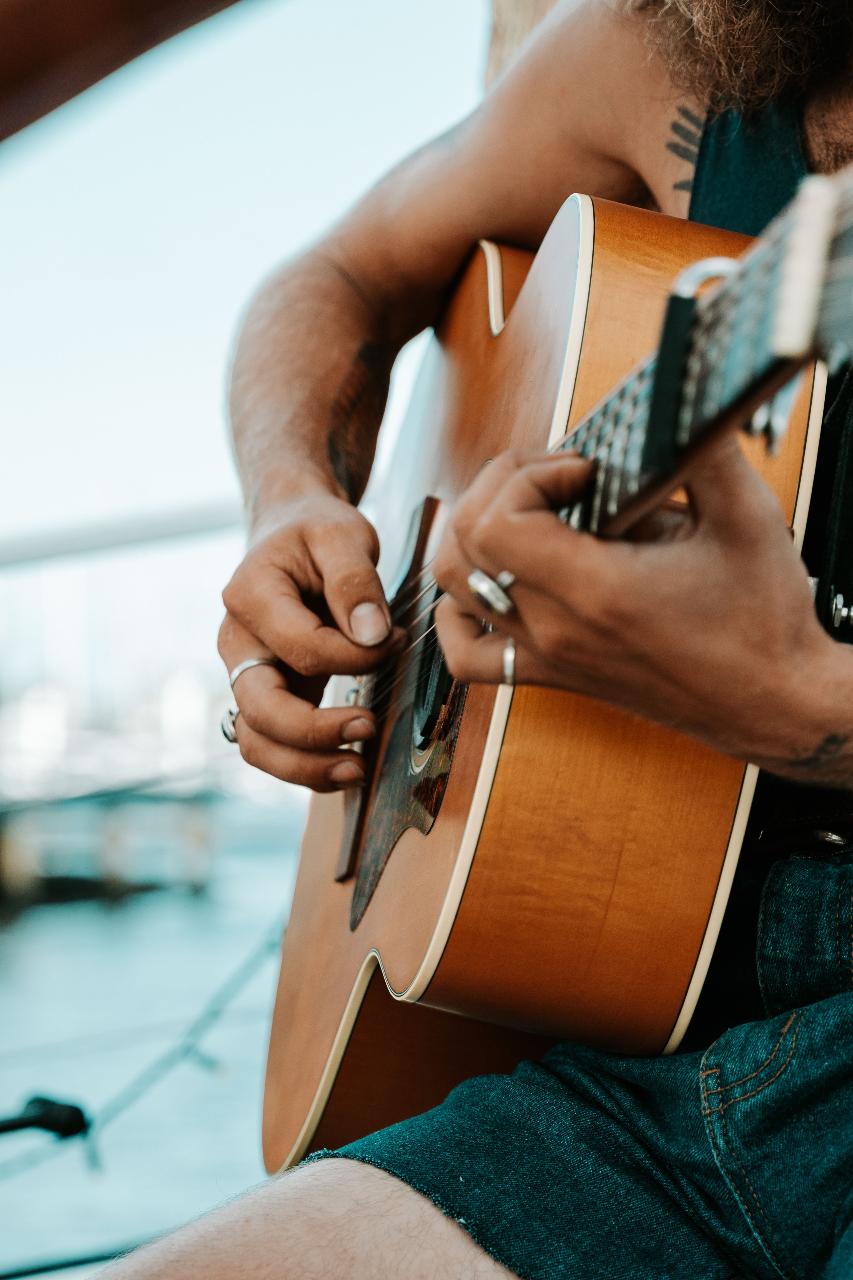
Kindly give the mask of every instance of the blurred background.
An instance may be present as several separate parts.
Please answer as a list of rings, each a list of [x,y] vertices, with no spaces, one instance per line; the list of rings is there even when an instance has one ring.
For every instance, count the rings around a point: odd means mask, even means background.
[[[218,732],[229,689],[215,650],[222,587],[241,556],[240,505],[223,416],[224,375],[238,316],[254,286],[277,261],[304,246],[392,163],[463,115],[552,0],[253,0],[214,4],[149,5],[147,22],[100,42],[97,22],[115,23],[123,7],[66,0],[37,27],[20,0],[0,0],[0,101],[0,135],[0,416],[3,480],[0,507],[0,1118],[15,1118],[37,1094],[76,1105],[91,1125],[89,1136],[63,1141],[32,1128],[0,1135],[0,1278],[37,1274],[89,1275],[100,1259],[161,1232],[260,1180],[259,1109],[267,1025],[307,795],[247,768]],[[417,342],[399,360],[383,435],[385,451],[402,414],[419,356]],[[223,10],[157,46],[157,41],[214,9]]]

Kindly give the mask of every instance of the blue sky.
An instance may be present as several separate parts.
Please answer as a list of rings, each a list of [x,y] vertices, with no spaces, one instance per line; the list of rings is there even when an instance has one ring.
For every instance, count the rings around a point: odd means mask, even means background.
[[[0,217],[3,229],[0,265],[0,421],[4,457],[0,534],[228,495],[234,488],[221,418],[223,372],[237,315],[253,285],[275,262],[311,239],[370,182],[402,155],[467,112],[478,96],[488,27],[483,0],[245,0],[234,8],[140,60],[0,148]]]
[[[247,0],[152,53],[0,147],[0,440],[3,475],[0,536],[223,498],[237,493],[222,415],[224,371],[239,312],[256,283],[275,263],[312,239],[378,175],[418,144],[469,112],[479,97],[488,33],[486,0]],[[58,683],[84,703],[103,702],[116,709],[133,703],[181,663],[221,676],[215,651],[221,589],[241,554],[236,535],[0,575],[0,694],[13,695],[35,681]]]

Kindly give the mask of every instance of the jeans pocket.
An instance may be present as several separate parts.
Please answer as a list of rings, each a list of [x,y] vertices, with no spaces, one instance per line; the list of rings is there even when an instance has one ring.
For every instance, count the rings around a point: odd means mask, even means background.
[[[842,994],[764,1021],[729,1029],[706,1051],[700,1069],[702,1113],[714,1160],[747,1225],[761,1265],[760,1274],[790,1280],[817,1280],[828,1264],[848,1202],[853,1174],[853,996]]]
[[[784,1018],[737,1028],[724,1034],[705,1053],[700,1070],[703,1118],[715,1161],[746,1221],[753,1238],[771,1269],[768,1274],[798,1280],[796,1271],[787,1258],[787,1252],[771,1207],[767,1202],[767,1177],[771,1164],[761,1157],[753,1138],[754,1126],[750,1125],[750,1136],[745,1142],[740,1110],[747,1102],[754,1107],[760,1095],[778,1083],[791,1066],[796,1052],[799,1014],[795,1011]]]

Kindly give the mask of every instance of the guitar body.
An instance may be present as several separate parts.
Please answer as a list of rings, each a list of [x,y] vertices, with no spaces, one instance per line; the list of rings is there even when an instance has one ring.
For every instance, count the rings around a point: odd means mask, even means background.
[[[264,1112],[264,1154],[268,1170],[284,1168],[319,1146],[334,1146],[436,1105],[460,1079],[506,1069],[563,1037],[638,1055],[675,1049],[695,1007],[723,916],[758,771],[670,730],[577,695],[531,687],[454,686],[438,696],[439,710],[432,715],[419,673],[398,676],[363,796],[315,796],[307,824],[272,1026]],[[744,238],[577,195],[566,203],[535,258],[518,250],[480,246],[458,287],[422,371],[413,411],[397,445],[392,474],[368,512],[381,534],[383,581],[400,600],[410,598],[435,547],[445,512],[489,458],[509,447],[545,450],[657,345],[666,296],[681,267],[699,258],[741,253]],[[748,439],[744,447],[778,495],[796,538],[803,537],[826,381],[820,366],[810,366],[803,377],[789,428],[775,457]],[[333,690],[338,702],[351,681]]]

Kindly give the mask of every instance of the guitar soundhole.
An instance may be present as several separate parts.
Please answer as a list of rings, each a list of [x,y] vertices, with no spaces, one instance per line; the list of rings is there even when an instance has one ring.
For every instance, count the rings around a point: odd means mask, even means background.
[[[412,726],[413,744],[416,751],[423,752],[434,742],[443,716],[446,712],[454,679],[448,670],[434,630],[434,615],[430,611],[424,640],[421,645],[415,681]],[[435,587],[430,603],[434,603],[439,593]]]

